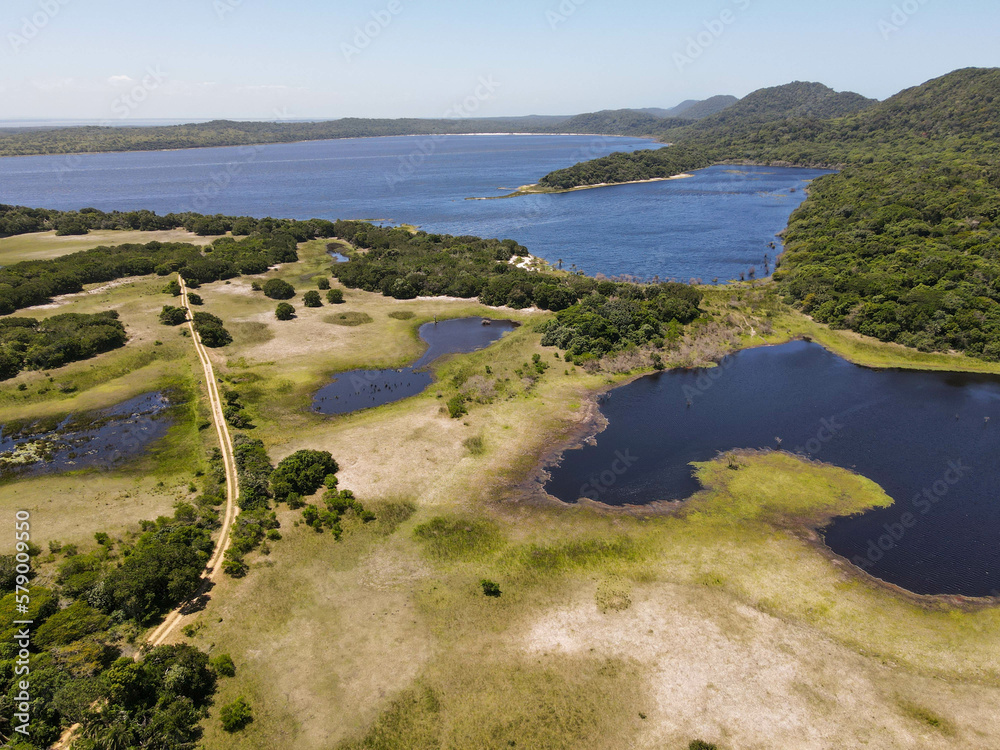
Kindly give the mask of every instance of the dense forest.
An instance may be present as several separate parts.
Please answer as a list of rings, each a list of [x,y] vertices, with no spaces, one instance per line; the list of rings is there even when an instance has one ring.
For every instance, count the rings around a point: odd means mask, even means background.
[[[108,311],[92,315],[69,313],[59,315],[40,321],[33,318],[14,317],[0,318],[0,381],[12,378],[25,369],[39,370],[55,368],[124,346],[128,339],[124,325],[119,321],[117,312]]]
[[[787,300],[822,322],[927,351],[960,351],[996,362],[1000,356],[1000,172],[995,156],[1000,145],[1000,69],[967,69],[950,74],[874,105],[843,94],[817,106],[814,88],[796,85],[757,92],[727,110],[669,135],[677,145],[655,151],[618,154],[547,175],[541,184],[556,187],[644,179],[715,163],[745,163],[836,166],[840,172],[814,181],[809,198],[793,215],[785,236],[786,248],[774,277]]]
[[[410,299],[420,296],[452,296],[471,299],[478,297],[483,304],[521,309],[533,306],[559,313],[546,342],[572,352],[574,356],[588,358],[677,336],[681,327],[699,317],[700,291],[679,283],[641,284],[594,279],[580,275],[541,273],[520,268],[511,260],[529,255],[527,250],[512,240],[486,240],[475,237],[455,237],[379,227],[359,222],[338,222],[335,226],[336,235],[364,252],[354,252],[350,263],[335,264],[333,272],[344,285],[400,299]]]

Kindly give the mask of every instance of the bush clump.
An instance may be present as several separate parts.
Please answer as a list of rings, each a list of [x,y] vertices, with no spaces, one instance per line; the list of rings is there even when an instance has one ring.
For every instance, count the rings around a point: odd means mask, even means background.
[[[211,348],[224,347],[233,341],[232,336],[225,328],[221,319],[211,314],[203,312],[195,312],[193,316],[194,327],[204,345]]]
[[[159,320],[161,324],[169,326],[177,326],[187,322],[187,312],[184,308],[171,306],[164,306],[159,315]]]
[[[220,712],[220,718],[224,732],[233,733],[240,731],[253,721],[252,709],[246,698],[240,697],[235,701],[223,707]]]
[[[294,287],[286,281],[279,279],[270,279],[263,284],[262,288],[263,292],[268,298],[276,300],[288,300],[293,298],[296,294]]]

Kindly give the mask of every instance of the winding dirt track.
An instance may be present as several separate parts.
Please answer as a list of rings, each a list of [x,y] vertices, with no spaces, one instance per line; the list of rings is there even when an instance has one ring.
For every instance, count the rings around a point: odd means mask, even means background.
[[[239,490],[232,440],[224,415],[217,382],[211,361],[193,326],[193,314],[187,298],[187,289],[183,279],[179,277],[182,304],[189,316],[188,326],[192,340],[204,370],[211,409],[222,453],[226,477],[226,503],[223,521],[215,553],[207,564],[203,583],[196,596],[203,595],[221,571],[222,558],[230,543],[230,529],[239,511],[236,502]],[[169,614],[160,625],[149,634],[146,643],[154,648],[164,643],[177,628],[184,616],[186,601]]]

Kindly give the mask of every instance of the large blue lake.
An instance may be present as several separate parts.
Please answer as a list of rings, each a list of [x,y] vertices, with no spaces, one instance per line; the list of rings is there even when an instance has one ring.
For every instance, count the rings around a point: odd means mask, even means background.
[[[537,255],[594,274],[726,281],[775,257],[770,245],[804,197],[808,181],[826,172],[802,169],[717,167],[699,171],[690,179],[494,201],[469,201],[470,197],[492,197],[537,180],[551,171],[615,152],[660,147],[647,139],[571,136],[454,136],[357,139],[262,146],[155,152],[0,158],[0,203],[71,210],[91,206],[104,210],[150,209],[160,213],[184,211],[292,218],[365,219],[414,224],[435,232],[516,239]]]

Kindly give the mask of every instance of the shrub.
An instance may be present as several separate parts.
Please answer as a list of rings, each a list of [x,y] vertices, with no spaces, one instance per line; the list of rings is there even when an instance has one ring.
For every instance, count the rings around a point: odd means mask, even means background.
[[[701,740],[693,740],[689,745],[689,750],[717,750],[717,745],[710,743],[705,742]]]
[[[292,320],[295,316],[295,310],[292,305],[283,302],[278,305],[275,313],[278,320],[285,321]]]
[[[196,306],[200,306],[204,304],[201,296],[197,294],[189,292],[187,297],[189,304]]]
[[[317,308],[322,306],[321,298],[318,291],[309,291],[304,294],[303,299],[304,305],[309,308]]]
[[[169,294],[176,297],[181,295],[181,288],[179,283],[176,279],[172,279],[163,289],[163,293]]]
[[[453,397],[447,402],[447,406],[450,417],[454,419],[458,419],[469,412],[466,406],[465,397],[459,394]]]
[[[398,320],[404,321],[413,319],[415,317],[415,313],[411,311],[395,311],[389,313],[389,317]]]
[[[183,308],[171,306],[164,306],[159,315],[159,320],[161,324],[169,326],[177,326],[187,322],[187,311]]]
[[[488,597],[498,598],[503,594],[498,583],[488,579],[482,579],[480,582],[484,595]]]
[[[252,711],[251,707],[244,697],[240,697],[235,701],[223,707],[220,712],[220,717],[223,729],[227,732],[232,733],[240,731],[253,721]]]
[[[280,279],[271,279],[264,283],[262,289],[265,295],[269,298],[277,300],[287,300],[293,298],[296,294],[295,289],[288,283]]]
[[[339,466],[330,453],[312,450],[300,450],[281,461],[271,475],[271,488],[276,501],[285,502],[292,493],[305,497],[312,495],[323,486],[328,477],[337,473]]]
[[[234,677],[236,673],[235,665],[229,654],[222,654],[210,660],[210,664],[218,675],[225,677]]]
[[[326,295],[328,303],[333,304],[340,304],[344,303],[344,295],[343,290],[339,289],[331,289]]]
[[[318,289],[322,291],[331,289],[331,285],[329,279],[325,278],[318,279]]]

